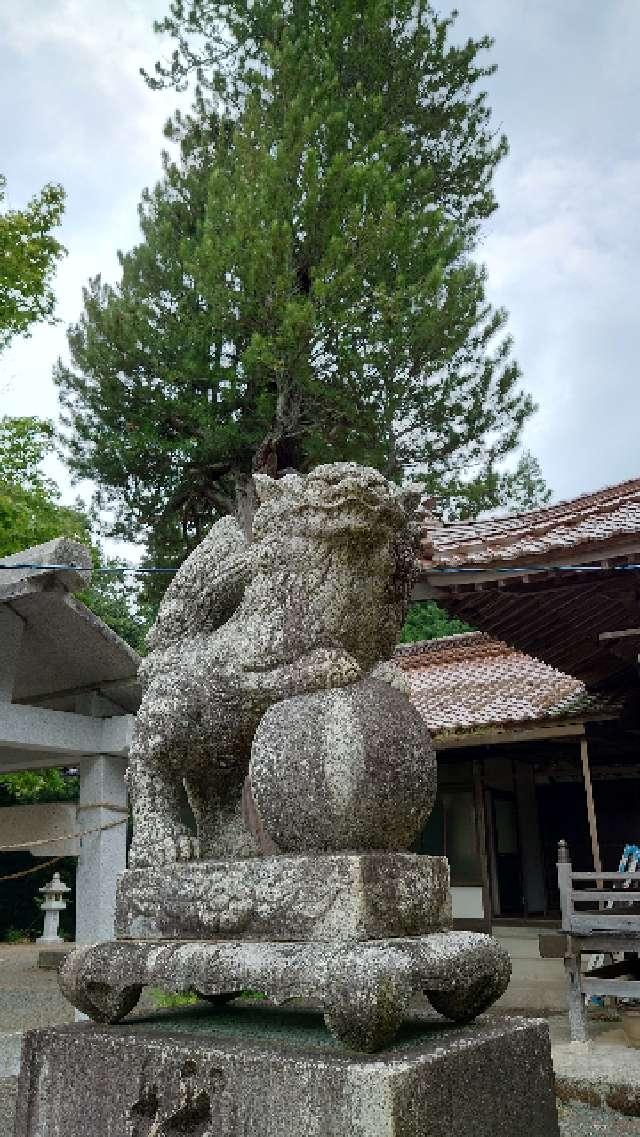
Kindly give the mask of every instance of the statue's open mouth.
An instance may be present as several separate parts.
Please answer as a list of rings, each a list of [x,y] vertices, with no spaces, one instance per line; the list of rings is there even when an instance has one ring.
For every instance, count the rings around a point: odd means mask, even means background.
[[[321,508],[328,512],[338,511],[343,509],[354,510],[369,514],[380,510],[385,507],[385,502],[380,500],[378,496],[373,494],[365,495],[361,489],[356,491],[342,490],[334,497],[325,499],[322,503]]]

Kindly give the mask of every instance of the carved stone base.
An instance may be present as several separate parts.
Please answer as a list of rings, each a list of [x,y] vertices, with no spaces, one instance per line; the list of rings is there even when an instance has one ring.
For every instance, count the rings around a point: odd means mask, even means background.
[[[318,1002],[324,1009],[325,1021],[332,1034],[352,1050],[377,1051],[393,1040],[414,996],[423,991],[437,1012],[458,1022],[469,1022],[493,1003],[507,988],[511,968],[507,952],[489,936],[466,932],[444,932],[421,937],[348,943],[265,943],[241,941],[191,942],[120,941],[79,948],[67,958],[60,972],[61,989],[72,1004],[98,1022],[116,1023],[134,1008],[144,985],[158,986],[170,992],[195,992],[219,1005],[245,990],[259,990],[279,1005],[295,998]]]
[[[277,941],[310,941],[367,940],[422,935],[451,927],[448,861],[443,857],[429,857],[406,853],[373,852],[316,856],[277,856],[236,860],[177,862],[169,873],[165,867],[128,870],[120,877],[116,911],[117,938],[201,940],[230,939]]]
[[[558,1137],[547,1024],[536,1020],[508,1019],[459,1028],[415,1017],[406,1025],[393,1049],[383,1056],[348,1055],[336,1050],[316,1014],[242,1007],[231,1016],[223,1011],[214,1019],[206,1008],[195,1007],[109,1028],[88,1025],[51,1028],[27,1034],[24,1044],[15,1137],[177,1137],[302,1137],[517,1137]]]

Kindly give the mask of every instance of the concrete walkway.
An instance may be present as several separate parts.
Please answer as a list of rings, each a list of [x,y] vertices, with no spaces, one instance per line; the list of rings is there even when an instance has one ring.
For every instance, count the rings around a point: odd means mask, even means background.
[[[500,927],[493,927],[492,934],[510,954],[512,965],[512,976],[508,989],[496,1005],[497,1009],[506,1012],[538,1013],[545,1016],[557,1012],[561,1013],[567,1011],[567,989],[563,961],[559,959],[542,959],[539,950],[539,933],[547,929],[541,926],[529,927]]]
[[[23,1030],[64,1022],[74,1022],[74,1011],[59,991],[56,971],[38,969],[37,962],[41,947],[35,944],[17,945],[0,943],[0,1032]]]
[[[74,1021],[74,1010],[59,991],[56,972],[41,970],[36,965],[41,948],[37,945],[16,945],[0,943],[0,1078],[14,1075],[18,1073],[21,1035],[23,1031],[49,1025]]]
[[[40,949],[38,945],[16,945],[0,943],[0,1137],[12,1137],[22,1034],[25,1030],[74,1021],[74,1011],[59,991],[56,972],[41,970],[36,966]]]
[[[558,1097],[564,1102],[579,1101],[594,1106],[605,1105],[626,1115],[640,1118],[640,1050],[628,1047],[621,1022],[589,1021],[590,1042],[586,1043],[570,1043],[567,1016],[549,1018],[553,1060]]]

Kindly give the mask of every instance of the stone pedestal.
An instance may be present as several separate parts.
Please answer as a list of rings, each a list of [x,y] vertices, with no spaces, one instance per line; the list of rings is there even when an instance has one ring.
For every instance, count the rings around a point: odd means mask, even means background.
[[[244,1006],[229,1014],[198,1007],[138,1019],[116,1028],[87,1025],[55,1028],[31,1033],[25,1038],[15,1137],[170,1137],[366,1137],[558,1137],[548,1029],[545,1023],[521,1019],[487,1020],[470,1027],[455,1027],[423,1017],[406,1022],[393,1045],[383,1056],[349,1055],[333,1041],[316,1013]]]
[[[469,1022],[499,998],[508,986],[511,964],[505,951],[489,936],[452,930],[447,859],[389,852],[315,856],[284,856],[177,864],[171,873],[147,868],[125,871],[119,883],[117,906],[117,940],[79,949],[66,960],[59,975],[63,992],[76,1008],[98,1022],[117,1022],[133,1010],[144,986],[158,986],[173,992],[194,992],[219,1004],[247,990],[259,990],[280,1005],[294,998],[322,1004],[329,1028],[347,1047],[367,1051],[379,1050],[392,1040],[415,995],[425,993],[436,1011],[457,1022]]]
[[[378,940],[388,937],[420,936],[452,927],[448,861],[443,857],[431,857],[402,852],[371,853],[310,856],[278,856],[176,863],[169,874],[165,868],[128,870],[119,878],[116,911],[116,934],[118,939],[148,940],[218,940],[241,939],[269,942],[325,941],[330,942]]]
[[[246,991],[261,991],[280,1006],[295,998],[323,1006],[327,1025],[336,1038],[353,1050],[375,1051],[391,1043],[414,998],[422,992],[437,1012],[457,1022],[468,1023],[491,1006],[507,988],[510,972],[509,958],[492,937],[468,932],[448,932],[419,937],[350,943],[261,943],[253,941],[117,941],[79,948],[65,960],[58,977],[63,992],[74,1006],[97,1022],[115,1024],[135,1009],[144,986],[159,987],[174,993],[194,993],[220,1006]]]

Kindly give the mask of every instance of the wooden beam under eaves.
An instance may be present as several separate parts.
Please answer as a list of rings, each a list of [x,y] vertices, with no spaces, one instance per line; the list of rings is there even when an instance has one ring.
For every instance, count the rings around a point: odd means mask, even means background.
[[[447,734],[446,735],[435,733],[433,737],[433,744],[437,752],[459,748],[473,748],[482,746],[543,740],[561,740],[569,738],[585,738],[585,722],[577,722],[545,726],[519,727],[465,733]],[[617,718],[615,714],[603,715],[597,718]]]

